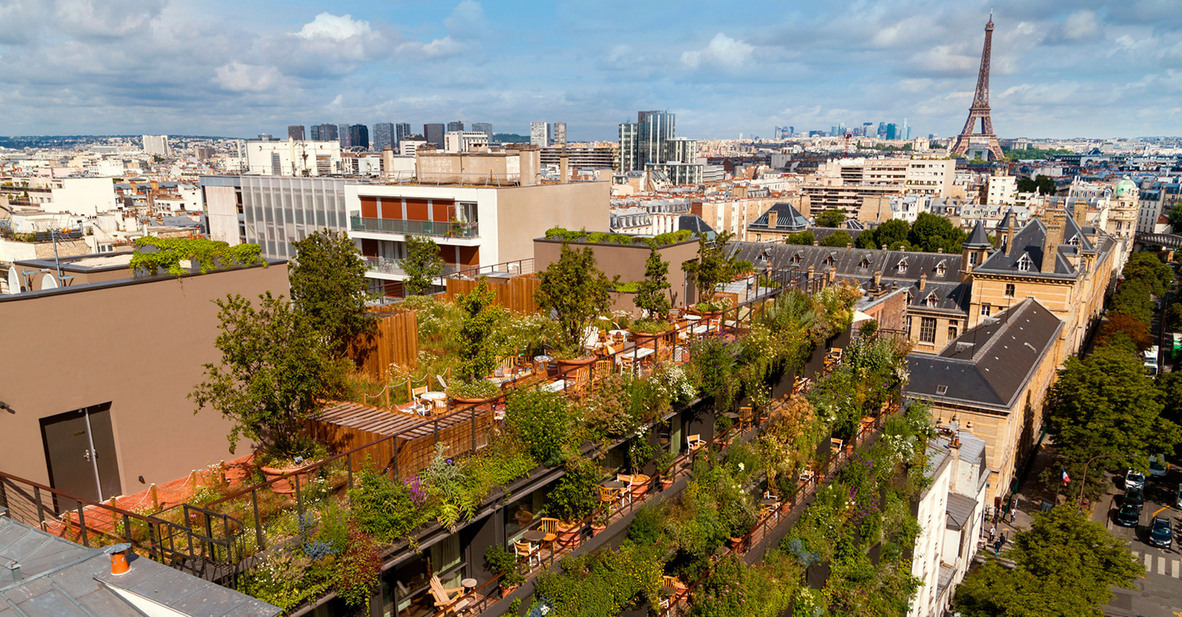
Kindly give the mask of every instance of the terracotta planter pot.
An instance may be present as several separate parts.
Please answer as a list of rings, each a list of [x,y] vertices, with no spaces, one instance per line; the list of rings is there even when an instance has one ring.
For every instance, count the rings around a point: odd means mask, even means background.
[[[583,356],[578,358],[566,359],[557,359],[556,361],[560,375],[567,370],[575,370],[580,367],[585,367],[595,362],[597,358],[593,356]]]
[[[735,548],[739,546],[742,542],[742,538],[729,537],[727,541],[728,546],[731,548]]]
[[[599,523],[592,523],[591,526],[592,534],[593,536],[597,535],[602,532],[606,529],[606,525]]]
[[[289,468],[274,468],[263,466],[259,467],[266,480],[279,479],[270,485],[272,492],[279,494],[295,494],[295,478],[298,477],[300,489],[303,490],[307,488],[311,472],[299,474],[295,472],[305,466],[301,464],[301,467]]]
[[[560,545],[570,545],[575,539],[579,531],[578,525],[574,523],[566,525],[559,524],[558,529],[557,538],[556,542]]]
[[[502,585],[501,588],[502,596],[502,600],[507,598],[520,586],[518,585],[510,586],[506,586]]]
[[[667,479],[663,477],[660,480],[660,486],[662,491],[669,489],[673,485],[674,481],[671,479]]]
[[[449,409],[460,407],[467,407],[471,405],[477,405],[490,403],[496,397],[478,398],[471,398],[455,397],[449,396],[448,401]]]
[[[631,336],[634,342],[638,346],[642,346],[652,342],[653,340],[666,335],[670,331],[667,328],[665,331],[657,333],[644,333],[632,332]]]
[[[847,455],[853,453],[854,449],[854,444],[846,444],[845,447],[845,451]]]
[[[634,499],[642,498],[649,490],[652,479],[642,475],[634,476],[634,483],[631,489],[631,494]]]

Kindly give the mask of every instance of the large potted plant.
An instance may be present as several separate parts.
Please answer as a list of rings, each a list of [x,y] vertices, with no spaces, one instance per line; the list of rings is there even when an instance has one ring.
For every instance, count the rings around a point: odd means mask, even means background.
[[[253,302],[239,295],[232,295],[217,301],[221,331],[214,344],[221,353],[220,363],[205,364],[205,379],[189,394],[199,410],[208,407],[219,412],[233,424],[229,435],[230,451],[234,452],[240,440],[247,439],[256,445],[256,463],[270,479],[288,476],[307,465],[317,454],[316,445],[304,433],[308,421],[314,417],[321,398],[328,398],[339,391],[347,360],[334,359],[319,332],[281,296],[276,298],[268,292]],[[285,481],[279,481],[272,488],[278,492],[294,490]]]
[[[502,592],[502,597],[507,597],[519,586],[524,582],[524,576],[518,571],[518,557],[501,545],[491,545],[486,550],[484,554],[485,561],[489,571],[501,578],[500,585]]]
[[[644,312],[644,318],[633,324],[631,328],[636,345],[643,345],[664,334],[669,330],[668,316],[670,308],[670,302],[667,291],[671,286],[667,279],[668,275],[668,263],[661,259],[656,250],[651,250],[646,262],[645,279],[638,284],[637,292],[634,298],[634,304]]]
[[[565,473],[548,496],[548,508],[562,523],[559,527],[559,542],[567,543],[577,535],[584,519],[593,513],[600,504],[598,482],[603,472],[595,462],[578,455],[569,458],[564,465]]]
[[[501,394],[501,388],[496,384],[486,379],[464,379],[448,384],[447,394],[452,403],[462,405],[485,403],[495,398]]]
[[[568,367],[589,365],[596,358],[585,355],[582,345],[584,334],[599,315],[607,313],[611,301],[610,290],[614,288],[614,282],[596,267],[594,255],[590,247],[578,252],[563,244],[559,258],[539,274],[540,281],[534,299],[542,310],[555,316],[560,329],[561,341],[556,354],[560,372],[565,373]]]

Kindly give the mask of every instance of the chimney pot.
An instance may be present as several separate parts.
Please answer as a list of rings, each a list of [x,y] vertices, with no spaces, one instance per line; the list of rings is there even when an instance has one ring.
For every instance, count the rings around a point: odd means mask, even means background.
[[[111,546],[106,549],[110,556],[111,562],[111,574],[115,576],[126,574],[130,569],[128,558],[128,553],[131,548],[131,544],[126,543],[122,543]]]

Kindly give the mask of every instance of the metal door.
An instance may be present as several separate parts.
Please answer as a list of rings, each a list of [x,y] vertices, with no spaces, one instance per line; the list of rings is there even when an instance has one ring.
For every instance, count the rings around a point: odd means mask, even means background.
[[[110,417],[110,402],[41,419],[41,428],[51,486],[60,491],[92,501],[99,501],[120,494],[121,488]],[[57,504],[59,511],[76,507],[77,503],[71,500],[59,500]]]

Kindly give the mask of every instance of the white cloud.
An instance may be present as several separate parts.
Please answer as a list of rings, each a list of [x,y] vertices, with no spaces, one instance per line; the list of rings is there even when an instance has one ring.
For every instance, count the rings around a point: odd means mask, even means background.
[[[409,42],[398,45],[397,53],[410,55],[425,59],[440,58],[457,55],[464,49],[464,45],[448,35],[440,39],[436,39],[427,43]]]
[[[1095,38],[1100,32],[1100,25],[1094,12],[1089,10],[1081,10],[1071,14],[1060,24],[1056,27],[1051,36],[1051,40],[1063,42],[1072,42],[1085,41]]]
[[[217,68],[213,82],[224,90],[235,92],[265,92],[273,89],[281,83],[282,79],[281,73],[273,67],[245,64],[235,61]]]
[[[354,20],[350,14],[338,16],[325,12],[317,15],[313,21],[303,25],[302,29],[295,36],[311,41],[329,41],[339,43],[356,38],[365,38],[371,36],[373,32],[368,21]]]
[[[473,37],[483,34],[486,22],[483,8],[481,4],[473,0],[464,0],[456,6],[448,17],[443,20],[449,34],[462,35]]]
[[[164,0],[152,0],[145,2],[130,0],[57,0],[54,22],[64,29],[80,36],[99,38],[118,38],[141,32],[155,18],[159,16],[165,5]]]
[[[722,33],[717,33],[705,47],[699,50],[684,51],[681,56],[681,62],[693,70],[703,66],[710,66],[728,68],[737,68],[747,63],[755,50],[753,46],[741,40],[734,39]]]

